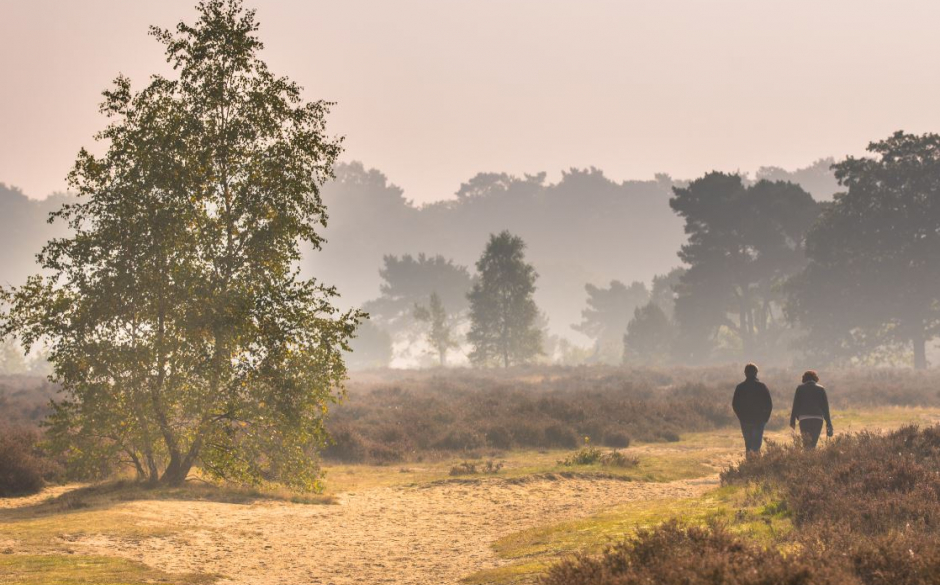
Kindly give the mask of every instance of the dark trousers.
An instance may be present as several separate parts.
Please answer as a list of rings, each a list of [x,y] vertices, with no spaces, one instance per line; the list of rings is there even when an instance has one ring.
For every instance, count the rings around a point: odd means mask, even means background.
[[[746,451],[749,452],[759,452],[761,448],[765,423],[755,423],[745,422],[741,421],[741,428],[745,443]]]
[[[799,421],[800,432],[802,437],[803,445],[805,449],[815,449],[822,430],[823,420],[819,419],[804,419]]]

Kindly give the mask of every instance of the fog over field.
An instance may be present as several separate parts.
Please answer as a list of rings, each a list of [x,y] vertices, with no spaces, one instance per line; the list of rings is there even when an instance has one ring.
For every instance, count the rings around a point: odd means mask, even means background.
[[[384,255],[441,255],[471,269],[490,234],[507,229],[526,240],[528,256],[540,275],[535,299],[547,317],[550,332],[586,346],[591,340],[572,328],[580,319],[586,300],[585,285],[608,286],[611,281],[651,283],[654,276],[664,274],[682,264],[676,253],[685,239],[681,219],[668,207],[673,186],[689,183],[662,173],[651,180],[613,181],[598,168],[565,169],[556,183],[549,180],[543,172],[518,177],[507,173],[480,173],[463,181],[455,196],[435,203],[417,204],[382,171],[354,161],[337,166],[336,179],[324,185],[323,196],[330,218],[323,233],[327,240],[321,253],[309,254],[302,264],[305,272],[340,289],[343,305],[359,307],[379,296]],[[48,214],[70,199],[66,193],[32,199],[14,187],[0,184],[0,275],[6,284],[18,284],[35,271],[35,255],[49,238],[67,233],[61,222],[48,224]],[[761,167],[751,179],[789,180],[801,185],[819,200],[828,200],[839,187],[828,167],[832,159],[828,157],[802,169],[787,170],[772,166]]]
[[[921,0],[709,0],[161,0],[0,0],[0,570],[0,583],[22,585],[285,585],[391,583],[398,585],[937,585],[940,574],[940,79],[940,2]]]

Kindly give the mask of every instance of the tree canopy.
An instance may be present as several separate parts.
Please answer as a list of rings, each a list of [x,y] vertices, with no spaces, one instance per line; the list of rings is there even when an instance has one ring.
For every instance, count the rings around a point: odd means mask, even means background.
[[[686,357],[699,361],[707,358],[721,331],[731,332],[737,346],[731,350],[735,356],[751,359],[779,352],[781,336],[786,330],[782,312],[783,295],[779,285],[804,266],[804,236],[818,214],[818,205],[808,193],[794,183],[761,181],[747,187],[740,176],[712,172],[682,188],[675,188],[670,205],[684,219],[688,242],[681,247],[679,256],[688,266],[677,287],[676,318],[683,331]]]
[[[340,313],[332,304],[336,290],[298,274],[301,243],[319,250],[327,214],[319,193],[342,146],[324,135],[328,102],[304,102],[299,86],[270,72],[258,55],[262,48],[254,12],[243,9],[239,0],[207,0],[198,4],[199,20],[193,25],[180,23],[174,31],[152,28],[150,33],[163,44],[175,77],[153,76],[147,86],[135,92],[128,78],[119,77],[105,94],[101,110],[111,121],[98,138],[108,146],[101,158],[81,149],[68,181],[79,197],[52,215],[70,226],[72,235],[50,241],[39,256],[44,275],[32,277],[24,286],[2,292],[8,307],[2,332],[18,336],[27,347],[41,341],[48,343],[54,379],[64,390],[50,421],[50,441],[89,470],[118,457],[134,465],[140,477],[173,484],[182,482],[196,463],[209,475],[251,484],[274,478],[304,490],[318,487],[318,468],[312,456],[323,439],[323,420],[329,404],[339,398],[346,369],[341,355],[359,320],[359,312]]]
[[[387,255],[383,257],[383,266],[379,271],[382,280],[380,297],[366,303],[363,307],[384,326],[391,332],[396,332],[412,323],[413,309],[416,304],[424,303],[434,292],[452,313],[463,312],[468,306],[467,294],[471,289],[474,280],[465,266],[458,265],[440,255],[431,256],[421,253],[416,256],[405,254],[401,256]]]
[[[534,268],[524,260],[525,244],[522,239],[506,231],[497,234],[491,235],[485,251],[476,265],[480,278],[469,294],[471,325],[467,340],[474,346],[469,358],[474,364],[481,365],[500,363],[505,367],[529,361],[542,353],[542,334],[538,322],[540,315],[532,296],[535,290],[535,282],[538,276]]]
[[[633,316],[635,309],[647,303],[650,298],[650,293],[642,282],[633,282],[629,287],[615,280],[610,282],[609,287],[598,287],[589,283],[585,287],[587,294],[587,308],[583,309],[581,323],[571,327],[595,341],[594,360],[615,364],[621,362],[622,352],[622,339],[628,324]]]
[[[886,139],[869,144],[868,150],[873,156],[848,159],[834,166],[837,178],[846,191],[836,195],[832,205],[828,205],[807,237],[808,266],[789,283],[788,316],[807,332],[804,342],[809,350],[834,360],[896,352],[897,348],[912,353],[915,368],[927,367],[925,344],[940,335],[940,150],[940,134],[916,135],[898,132]]]

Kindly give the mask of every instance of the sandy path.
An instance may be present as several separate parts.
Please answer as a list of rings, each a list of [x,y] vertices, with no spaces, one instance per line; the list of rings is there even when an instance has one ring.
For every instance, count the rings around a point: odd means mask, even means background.
[[[536,479],[522,483],[488,480],[467,484],[447,483],[418,487],[380,488],[339,496],[339,505],[306,505],[267,502],[248,505],[185,501],[135,502],[126,504],[131,512],[138,510],[144,517],[161,516],[184,531],[174,536],[130,541],[97,538],[84,540],[83,548],[104,554],[124,556],[170,572],[209,572],[226,576],[222,583],[287,585],[373,583],[424,584],[456,583],[463,576],[502,564],[489,547],[494,540],[521,529],[587,515],[610,506],[639,499],[693,497],[714,486],[716,479],[658,483],[646,483],[604,479]]]

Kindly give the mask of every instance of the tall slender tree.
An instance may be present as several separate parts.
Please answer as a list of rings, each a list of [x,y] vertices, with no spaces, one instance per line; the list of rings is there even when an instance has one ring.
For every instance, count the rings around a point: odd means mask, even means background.
[[[271,73],[258,54],[262,47],[254,12],[243,9],[240,0],[207,0],[198,4],[199,19],[193,26],[181,22],[174,31],[152,28],[150,33],[164,44],[176,77],[154,76],[143,90],[134,91],[129,80],[120,76],[105,94],[102,110],[112,121],[99,137],[108,144],[102,158],[82,149],[68,181],[80,198],[52,215],[68,223],[75,235],[49,242],[39,257],[46,276],[33,277],[22,287],[3,291],[7,307],[2,332],[15,334],[28,346],[47,339],[54,375],[64,392],[50,420],[51,440],[76,461],[88,464],[123,456],[145,479],[173,484],[181,483],[195,464],[214,477],[254,484],[271,477],[303,489],[317,489],[318,466],[311,455],[323,439],[323,420],[329,404],[339,398],[345,370],[342,353],[359,320],[359,312],[339,313],[332,304],[337,291],[297,273],[302,241],[319,250],[327,213],[318,193],[341,149],[339,141],[324,136],[329,103],[302,101],[300,86]]]
[[[524,261],[525,242],[505,230],[497,235],[492,235],[482,256],[476,264],[480,278],[469,294],[471,325],[467,340],[474,346],[470,356],[471,362],[478,365],[501,363],[504,367],[529,361],[542,353],[542,333],[537,324],[539,312],[533,297],[537,275],[535,269]]]
[[[442,367],[446,365],[446,357],[449,350],[459,346],[453,336],[453,328],[450,323],[448,314],[439,295],[434,291],[430,296],[428,307],[416,305],[414,315],[417,320],[428,324],[429,328],[427,336],[428,341],[438,354],[439,362]]]

